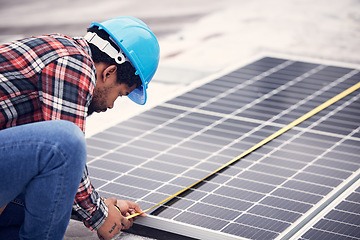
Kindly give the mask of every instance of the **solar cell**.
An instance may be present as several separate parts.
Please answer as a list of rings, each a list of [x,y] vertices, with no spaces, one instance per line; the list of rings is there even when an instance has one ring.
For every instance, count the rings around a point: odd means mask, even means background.
[[[353,185],[358,187],[352,191],[348,191],[342,199],[336,206],[324,211],[321,218],[315,223],[311,226],[307,228],[305,232],[301,237],[302,240],[308,239],[312,239],[316,236],[323,237],[330,239],[360,239],[360,181],[359,180]]]
[[[138,202],[144,210],[148,208],[206,176],[233,158],[312,109],[356,83],[360,80],[360,70],[270,57],[266,57],[227,73],[147,111],[127,120],[88,139],[89,170],[97,191],[106,196],[116,195]],[[175,232],[189,237],[209,239],[271,239],[283,237],[299,228],[298,223],[310,218],[330,197],[334,198],[342,192],[344,184],[357,177],[360,165],[359,150],[359,95],[359,91],[355,91],[323,111],[302,123],[188,191],[158,209],[151,210],[149,217],[137,220],[138,224]],[[305,234],[302,238],[322,236],[330,231],[326,226],[331,222],[331,226],[339,228],[335,233],[349,236],[348,232],[359,228],[358,221],[336,223],[333,218],[342,217],[334,212]],[[336,211],[346,212],[357,207],[355,200],[345,201]],[[359,212],[351,212],[348,219],[353,219]],[[358,192],[350,199],[358,199]],[[352,229],[345,229],[346,223]]]

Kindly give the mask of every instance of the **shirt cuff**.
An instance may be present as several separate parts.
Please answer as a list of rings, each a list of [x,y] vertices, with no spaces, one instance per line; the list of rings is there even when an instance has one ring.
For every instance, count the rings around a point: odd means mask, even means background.
[[[103,199],[101,197],[100,199],[100,203],[97,210],[94,212],[90,218],[84,220],[84,223],[86,227],[93,231],[97,231],[105,221],[108,215],[108,208]]]

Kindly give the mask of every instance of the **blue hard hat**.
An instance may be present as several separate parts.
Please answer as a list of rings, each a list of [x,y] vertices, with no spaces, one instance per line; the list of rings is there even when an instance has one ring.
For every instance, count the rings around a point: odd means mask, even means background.
[[[116,17],[118,18],[113,18],[100,23],[93,22],[90,27],[97,26],[106,31],[117,44],[129,59],[136,70],[136,74],[140,76],[143,85],[131,92],[128,96],[134,102],[141,105],[145,104],[147,99],[147,88],[149,83],[157,70],[160,56],[160,50],[158,42],[155,36],[148,26],[142,21],[133,17]]]

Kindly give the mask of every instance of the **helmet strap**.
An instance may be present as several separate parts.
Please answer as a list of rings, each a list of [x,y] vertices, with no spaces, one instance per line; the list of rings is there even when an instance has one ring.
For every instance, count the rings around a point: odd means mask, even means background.
[[[98,36],[96,33],[92,32],[87,32],[87,33],[84,37],[88,42],[93,44],[101,51],[106,54],[110,57],[114,59],[116,63],[121,65],[122,64],[126,61],[128,61],[131,63],[129,59],[127,59],[125,54],[122,51],[120,47],[119,46],[120,52],[119,52],[107,41]]]

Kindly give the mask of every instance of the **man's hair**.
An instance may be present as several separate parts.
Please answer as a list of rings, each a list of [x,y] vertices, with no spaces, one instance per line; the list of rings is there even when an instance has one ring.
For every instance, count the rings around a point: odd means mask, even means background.
[[[89,44],[92,54],[92,58],[95,63],[103,62],[108,64],[117,66],[117,81],[119,84],[124,83],[131,87],[135,84],[136,88],[142,85],[141,79],[140,79],[139,75],[135,75],[136,69],[127,61],[121,64],[117,64],[114,59],[110,57],[106,54],[101,51],[94,44],[90,43]],[[108,34],[103,29],[99,30],[97,26],[95,26],[88,29],[88,32],[95,32],[98,36],[107,41],[117,50],[119,51],[119,48],[116,43],[111,40]]]

